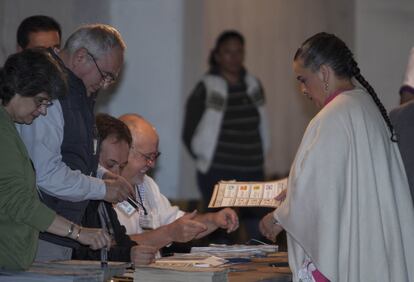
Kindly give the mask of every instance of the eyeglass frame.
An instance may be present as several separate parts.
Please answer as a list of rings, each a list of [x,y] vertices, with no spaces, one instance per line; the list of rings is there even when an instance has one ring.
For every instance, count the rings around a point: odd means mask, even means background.
[[[162,152],[158,151],[146,154],[143,153],[136,149],[137,148],[132,147],[131,149],[135,152],[139,153],[141,156],[145,158],[146,162],[154,162],[158,159]],[[152,155],[154,156],[151,156]]]
[[[53,105],[53,103],[51,99],[43,97],[35,96],[33,97],[32,97],[35,104],[36,108],[41,108],[39,107],[45,106],[47,108]]]
[[[92,59],[97,69],[101,76],[101,78],[105,86],[108,86],[116,82],[116,78],[115,77],[112,73],[104,72],[102,71],[98,65],[95,57],[88,51],[87,52],[87,53]]]

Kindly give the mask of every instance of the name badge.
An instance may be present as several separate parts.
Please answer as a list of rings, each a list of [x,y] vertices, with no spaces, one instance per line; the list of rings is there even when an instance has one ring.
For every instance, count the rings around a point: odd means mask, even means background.
[[[153,230],[159,227],[158,221],[158,217],[151,212],[146,215],[142,213],[140,213],[139,218],[139,223],[140,227],[144,230]]]
[[[117,203],[116,206],[122,213],[128,217],[130,217],[136,212],[137,212],[135,208],[129,203],[126,201],[122,201],[124,202]]]

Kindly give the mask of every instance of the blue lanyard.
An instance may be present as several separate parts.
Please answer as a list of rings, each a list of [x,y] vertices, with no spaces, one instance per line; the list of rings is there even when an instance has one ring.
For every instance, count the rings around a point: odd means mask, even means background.
[[[139,189],[138,185],[135,184],[136,194],[138,195],[140,202],[137,202],[142,208],[144,212],[144,215],[148,215],[148,213],[145,207],[144,206],[143,200],[141,195]]]

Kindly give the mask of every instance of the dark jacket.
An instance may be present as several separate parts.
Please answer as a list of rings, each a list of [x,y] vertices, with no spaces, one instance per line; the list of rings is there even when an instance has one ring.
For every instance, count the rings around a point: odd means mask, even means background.
[[[86,227],[97,228],[103,228],[98,212],[99,203],[104,203],[106,208],[113,232],[112,236],[115,243],[108,252],[108,260],[113,261],[119,261],[130,262],[130,251],[133,246],[138,245],[126,234],[126,230],[124,226],[120,224],[116,213],[111,204],[103,201],[89,201],[89,203],[82,221],[82,225]],[[73,251],[72,259],[89,260],[100,260],[100,250],[95,251],[85,246],[81,246]]]
[[[55,57],[61,65],[67,76],[69,90],[67,95],[59,100],[62,108],[64,121],[64,132],[63,141],[61,147],[62,161],[73,170],[80,170],[83,174],[88,175],[95,176],[98,164],[97,133],[93,109],[95,101],[93,97],[88,97],[84,83],[74,73],[64,66],[63,62],[55,55]],[[84,213],[88,204],[88,201],[75,202],[65,201],[42,192],[42,199],[45,204],[67,219],[80,224]],[[39,238],[53,243],[69,247],[76,247],[80,245],[73,240],[48,233],[41,233]]]

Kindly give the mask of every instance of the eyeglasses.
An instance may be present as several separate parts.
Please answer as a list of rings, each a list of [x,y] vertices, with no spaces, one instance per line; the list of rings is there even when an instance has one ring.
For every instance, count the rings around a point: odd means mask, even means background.
[[[98,65],[94,56],[89,52],[86,53],[92,58],[92,59],[97,69],[101,76],[103,83],[104,88],[114,83],[116,80],[115,76],[113,74],[105,72],[102,71]]]
[[[143,157],[148,162],[153,162],[157,160],[157,158],[161,155],[161,151],[160,153],[159,151],[146,154],[143,153],[134,148],[133,149],[133,150]]]
[[[34,97],[33,98],[34,102],[37,108],[39,108],[43,106],[47,107],[45,108],[52,106],[53,104],[52,100],[48,98],[36,96]]]

